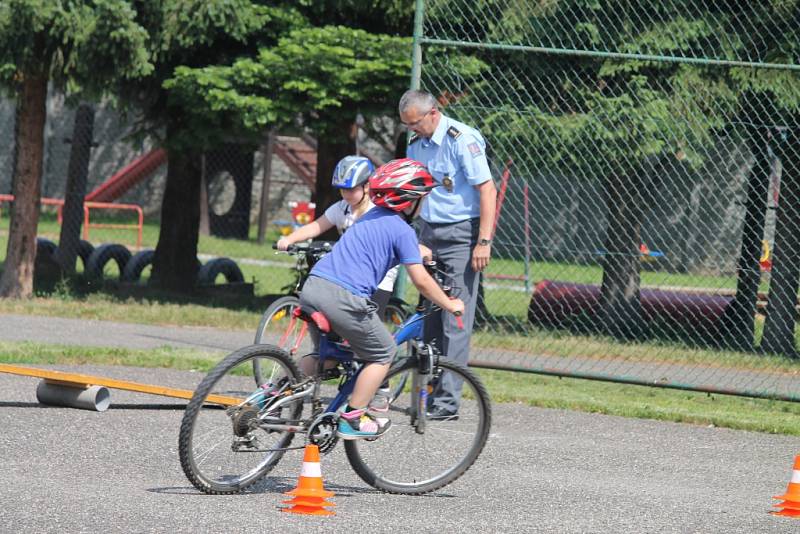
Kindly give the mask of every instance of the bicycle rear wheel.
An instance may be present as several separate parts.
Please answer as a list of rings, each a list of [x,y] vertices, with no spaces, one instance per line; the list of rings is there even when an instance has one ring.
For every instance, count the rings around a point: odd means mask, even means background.
[[[476,375],[460,364],[441,358],[428,383],[420,385],[427,391],[434,390],[443,373],[453,373],[463,380],[462,399],[457,418],[441,419],[426,418],[424,430],[420,429],[416,417],[419,395],[413,391],[411,385],[414,380],[408,380],[402,393],[392,400],[388,414],[393,425],[386,435],[374,441],[354,440],[345,442],[346,455],[351,465],[360,478],[373,487],[390,493],[419,494],[430,492],[449,484],[464,474],[475,461],[485,446],[491,427],[491,410],[488,393]],[[387,379],[393,391],[399,382],[418,375],[416,357],[391,368]]]
[[[408,315],[407,306],[403,300],[394,297],[391,297],[385,308],[383,320],[390,332],[403,323]]]
[[[266,415],[272,420],[298,421],[302,415],[303,400],[299,399],[275,409],[268,409],[277,391],[285,391],[298,382],[300,374],[294,362],[281,350],[273,346],[255,345],[237,350],[226,357],[201,381],[186,409],[181,424],[179,436],[179,456],[183,471],[194,486],[207,494],[227,494],[240,492],[264,477],[278,462],[291,442],[294,434],[287,431],[265,429],[258,425],[259,417]],[[254,369],[258,368],[265,379],[259,387],[255,385]]]

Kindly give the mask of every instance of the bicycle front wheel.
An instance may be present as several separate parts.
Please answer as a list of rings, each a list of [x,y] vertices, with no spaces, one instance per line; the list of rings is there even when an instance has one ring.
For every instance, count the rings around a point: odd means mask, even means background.
[[[417,416],[420,399],[419,391],[413,391],[412,383],[421,380],[407,380],[408,377],[424,377],[418,374],[416,357],[393,367],[387,378],[393,391],[397,389],[399,382],[404,381],[403,392],[392,400],[388,414],[393,427],[382,437],[374,441],[357,440],[345,441],[346,455],[355,472],[369,485],[389,493],[416,494],[431,492],[452,482],[464,474],[475,461],[485,446],[491,427],[491,408],[487,391],[475,374],[464,366],[443,358],[426,383],[419,384],[426,391],[434,391],[444,373],[451,373],[463,381],[462,398],[456,418],[425,418],[424,425],[420,424]]]
[[[264,477],[279,462],[294,435],[290,431],[265,429],[259,424],[266,417],[273,421],[296,425],[302,414],[303,400],[299,399],[275,408],[270,408],[280,393],[290,390],[298,382],[300,374],[294,362],[281,350],[273,346],[255,345],[234,351],[224,359],[201,381],[186,409],[181,424],[179,436],[179,456],[183,471],[194,486],[207,494],[227,494],[240,492]],[[255,385],[254,369],[259,369],[264,379],[259,386]]]

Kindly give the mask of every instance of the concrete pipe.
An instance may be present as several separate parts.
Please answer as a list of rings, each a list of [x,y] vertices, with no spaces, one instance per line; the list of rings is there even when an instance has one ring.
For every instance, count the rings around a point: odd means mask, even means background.
[[[71,407],[102,412],[108,409],[110,402],[110,395],[109,391],[106,387],[94,385],[87,388],[77,386],[73,387],[65,385],[52,383],[45,380],[39,382],[36,390],[37,400],[43,404]]]

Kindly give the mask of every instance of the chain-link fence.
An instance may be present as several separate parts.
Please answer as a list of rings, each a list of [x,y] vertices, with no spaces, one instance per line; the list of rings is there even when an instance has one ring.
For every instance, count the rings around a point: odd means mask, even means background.
[[[440,98],[445,114],[479,129],[487,141],[501,200],[492,264],[484,279],[485,315],[474,334],[472,358],[486,364],[550,374],[780,398],[800,399],[795,333],[799,266],[796,160],[800,85],[798,60],[800,9],[797,2],[567,1],[544,2],[424,0],[415,37],[422,49],[421,86]]]
[[[800,258],[796,135],[800,106],[798,9],[797,1],[733,2],[556,0],[547,3],[504,0],[420,0],[417,39],[422,48],[421,86],[438,97],[446,114],[477,128],[484,134],[500,197],[492,263],[483,280],[483,299],[472,341],[473,363],[550,374],[790,399],[800,399],[795,328]],[[159,232],[167,156],[151,140],[132,137],[131,120],[102,105],[71,107],[55,94],[49,98],[42,196],[47,199],[39,226],[39,262],[53,255],[67,233],[73,241],[77,271],[134,284],[145,282]],[[315,140],[272,133],[258,146],[222,145],[203,154],[199,261],[208,266],[200,282],[211,283],[221,276],[254,282],[256,295],[277,294],[292,281],[291,271],[268,248],[278,235],[314,217],[310,200],[316,172]],[[0,100],[0,132],[8,149],[0,152],[0,228],[0,261],[5,254],[14,152],[14,105]],[[378,161],[391,159],[393,147],[360,137],[360,146]],[[80,196],[86,201],[82,213],[69,210],[64,200]],[[382,125],[391,130],[397,123],[386,117]]]

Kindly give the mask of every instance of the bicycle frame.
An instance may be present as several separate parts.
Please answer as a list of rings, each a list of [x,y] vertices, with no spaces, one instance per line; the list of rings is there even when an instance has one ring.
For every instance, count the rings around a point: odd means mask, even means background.
[[[345,365],[354,363],[354,353],[342,343],[329,340],[327,334],[321,334],[319,346],[320,361],[334,359]],[[412,339],[421,339],[425,314],[416,312],[401,324],[393,335],[398,346]],[[326,408],[326,412],[335,412],[349,397],[353,390],[358,376],[364,366],[358,366],[355,371],[349,370],[349,377],[340,387],[337,395]]]
[[[346,379],[341,383],[337,394],[326,408],[324,412],[335,412],[346,402],[353,390],[358,377],[363,367],[355,362],[353,352],[345,342],[335,341],[330,340],[327,333],[320,333],[319,348],[318,377],[324,372],[324,360],[337,360],[344,368]],[[432,304],[421,296],[416,311],[398,326],[393,334],[397,347],[414,339],[422,343],[424,319],[431,313]],[[294,341],[290,354],[294,354],[308,329],[307,321],[297,316],[293,316],[279,343],[282,347],[288,340],[290,333],[294,331],[297,321],[301,321],[300,332]],[[442,278],[443,272],[434,270],[438,262],[429,262],[426,266],[437,281],[448,292],[451,288],[442,285]],[[423,391],[418,387],[419,377],[414,376],[414,390],[418,392],[422,399],[420,406],[424,406],[427,391]],[[428,359],[425,366],[420,368],[422,374],[428,374],[432,363],[432,359]],[[321,379],[318,378],[314,390],[318,390]],[[424,418],[422,418],[420,429],[424,431]],[[432,354],[429,349],[427,358],[432,358]],[[419,349],[414,347],[415,352]]]
[[[361,478],[375,488],[392,493],[417,494],[429,492],[448,484],[463,474],[479,456],[489,434],[491,411],[487,392],[473,372],[441,355],[435,342],[425,343],[423,326],[430,314],[441,314],[441,308],[421,295],[416,311],[395,328],[393,336],[398,349],[380,393],[388,402],[391,412],[388,416],[402,439],[377,446],[349,439],[340,432],[340,412],[354,391],[360,372],[369,365],[358,360],[352,346],[324,326],[324,320],[291,303],[292,330],[317,333],[316,322],[327,332],[320,333],[316,360],[305,360],[299,369],[295,360],[281,347],[267,343],[248,346],[231,353],[202,380],[190,402],[181,423],[179,450],[182,469],[194,486],[208,494],[239,493],[268,473],[290,447],[294,434],[304,434],[308,443],[318,445],[322,453],[330,453],[342,437],[348,460]],[[448,372],[468,383],[472,392],[457,413],[450,415],[430,410],[429,395],[437,393]],[[397,465],[394,451],[396,444],[413,454],[426,449],[434,453],[425,465]],[[220,407],[214,403],[212,395],[220,391],[246,398],[236,405]],[[437,282],[448,295],[453,288],[445,286],[436,275]],[[274,309],[285,310],[283,302]],[[454,454],[439,454],[444,449]]]

